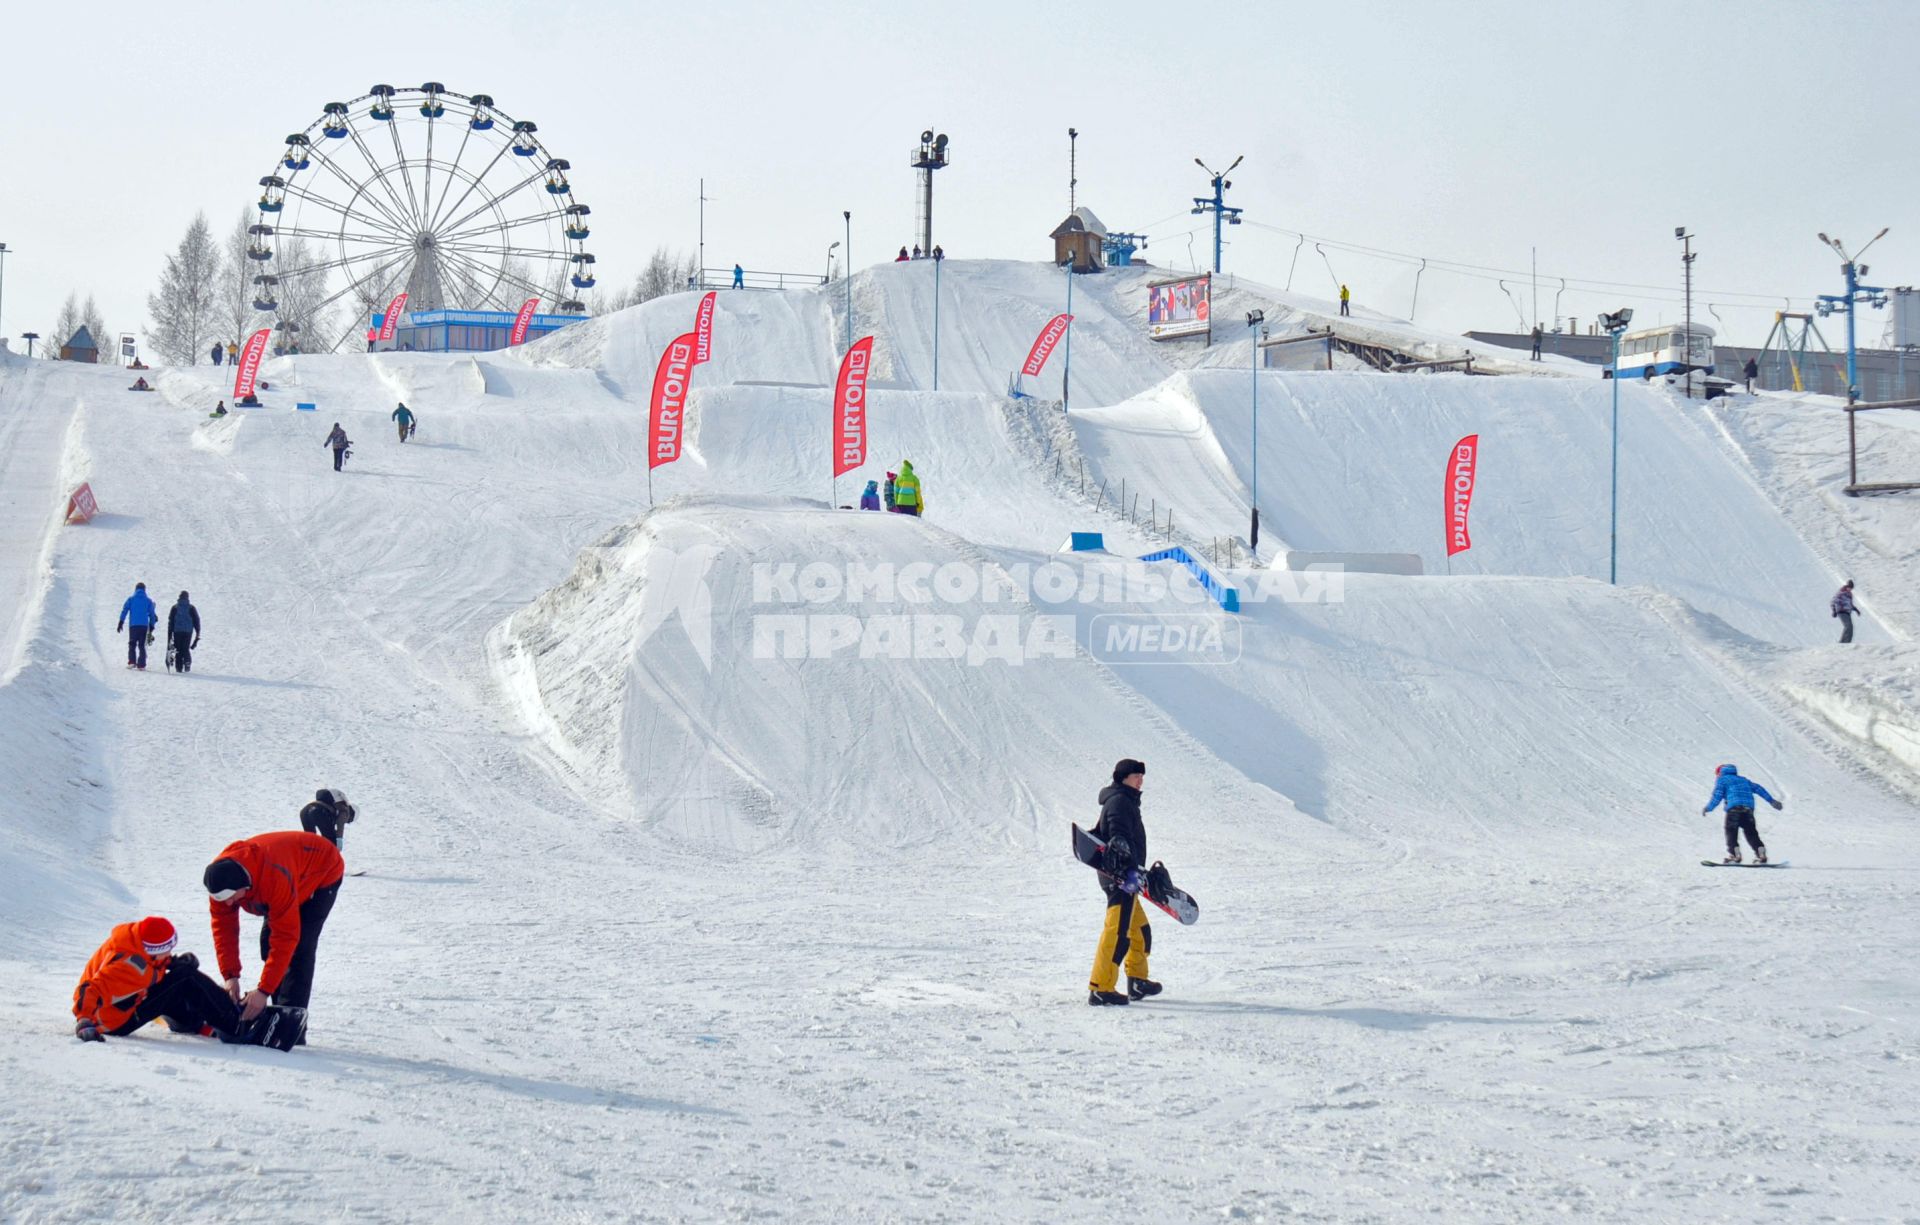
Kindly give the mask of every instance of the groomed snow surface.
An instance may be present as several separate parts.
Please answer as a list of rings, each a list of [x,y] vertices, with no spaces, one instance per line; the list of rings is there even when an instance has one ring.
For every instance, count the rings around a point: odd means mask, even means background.
[[[269,362],[266,408],[209,421],[225,370],[159,370],[156,395],[127,393],[125,372],[0,358],[0,1016],[0,1220],[1488,1220],[1827,1221],[1920,1219],[1914,797],[1920,773],[1920,561],[1911,499],[1844,499],[1844,423],[1830,402],[1786,397],[1691,403],[1642,385],[1621,388],[1620,582],[1607,585],[1611,388],[1585,371],[1480,356],[1523,377],[1264,372],[1254,444],[1250,340],[1146,342],[1141,269],[1076,282],[1072,415],[1053,410],[1064,354],[1014,402],[1005,383],[1065,290],[1046,266],[950,260],[941,270],[939,390],[932,387],[932,264],[885,266],[854,278],[853,329],[878,336],[870,465],[829,488],[828,393],[846,320],[845,289],[721,295],[713,361],[696,371],[684,459],[646,478],[645,403],[658,351],[693,318],[688,294],[583,324],[509,355],[308,356]],[[72,1038],[68,999],[82,964],[115,923],[166,913],[210,964],[201,869],[230,839],[284,827],[317,786],[352,797],[348,879],[321,944],[308,1048],[286,1055],[149,1031],[94,1047]],[[1067,843],[1119,756],[1146,760],[1149,849],[1204,906],[1198,926],[1154,922],[1154,1002],[1095,1011],[1084,987],[1103,904]],[[189,589],[206,625],[192,675],[127,672],[114,617],[137,579],[163,604]],[[1734,761],[1788,802],[1760,822],[1782,871],[1718,871],[1720,817],[1698,815],[1721,761]],[[1265,563],[1286,549],[1420,554],[1427,574],[1319,576],[1244,568],[1256,468]],[[1473,549],[1446,566],[1439,517],[1448,448],[1467,432],[1483,440]],[[1244,613],[1223,615],[1173,568],[1126,561],[1172,542],[1209,561],[1235,537]],[[905,456],[926,481],[925,520],[835,510]],[[1317,324],[1332,306],[1240,283],[1217,294],[1220,319],[1260,305],[1280,331]],[[1112,624],[1218,642],[1153,664],[1112,650]],[[1875,422],[1869,480],[1920,471],[1920,435]],[[1825,601],[1851,575],[1866,609],[1855,646],[1836,647]],[[88,479],[104,511],[90,526],[57,526],[67,489]],[[340,476],[320,442],[337,419],[356,442]],[[1059,553],[1071,531],[1104,531],[1109,555]],[[1366,319],[1409,352],[1447,342]],[[386,418],[398,398],[420,415],[405,446]]]

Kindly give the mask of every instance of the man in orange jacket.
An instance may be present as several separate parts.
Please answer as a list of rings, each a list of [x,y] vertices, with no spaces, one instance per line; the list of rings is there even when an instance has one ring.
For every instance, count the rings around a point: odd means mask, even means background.
[[[164,1019],[174,1032],[232,1035],[238,1023],[238,1009],[219,985],[199,970],[193,953],[173,953],[178,936],[172,922],[162,917],[154,916],[117,926],[91,958],[74,993],[73,1008],[77,1037],[84,1041],[104,1041],[105,1035],[127,1036],[155,1019]]]
[[[208,892],[215,951],[228,994],[242,1007],[241,1020],[250,1021],[269,1003],[305,1010],[311,993],[317,943],[344,876],[344,863],[338,850],[326,838],[302,831],[269,832],[229,844],[206,869],[202,880]],[[238,910],[265,917],[259,941],[263,965],[256,988],[242,996],[240,989],[239,918]]]

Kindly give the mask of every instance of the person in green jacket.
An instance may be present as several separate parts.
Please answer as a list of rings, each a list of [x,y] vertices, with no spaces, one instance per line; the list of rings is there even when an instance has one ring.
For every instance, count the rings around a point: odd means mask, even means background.
[[[404,403],[400,402],[389,418],[397,423],[399,441],[403,443],[407,441],[414,428],[414,416],[411,411]]]
[[[921,515],[924,507],[924,499],[918,478],[910,461],[903,460],[894,482],[893,511],[917,516]]]

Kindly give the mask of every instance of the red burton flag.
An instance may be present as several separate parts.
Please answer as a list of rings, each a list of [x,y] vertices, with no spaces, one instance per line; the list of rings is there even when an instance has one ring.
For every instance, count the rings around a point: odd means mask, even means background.
[[[1469,513],[1476,480],[1478,434],[1461,438],[1451,451],[1445,486],[1445,510],[1448,557],[1472,548],[1469,530]]]
[[[408,296],[407,291],[403,291],[392,299],[385,313],[378,339],[383,342],[392,340],[399,321],[399,314],[404,309]]]
[[[833,474],[836,478],[863,465],[867,456],[867,383],[874,337],[868,336],[856,341],[843,358],[837,379],[834,400],[834,461]]]
[[[1056,316],[1045,325],[1034,341],[1021,372],[1022,376],[1031,377],[1038,376],[1069,325],[1073,317],[1067,313]]]
[[[240,352],[233,395],[236,401],[248,399],[254,395],[259,368],[268,344],[271,328],[264,328],[254,332],[248,339]]]
[[[673,462],[681,456],[684,428],[684,415],[695,348],[695,334],[686,332],[668,344],[659,361],[651,395],[649,429],[649,469]]]
[[[704,295],[697,310],[694,331],[695,341],[694,365],[704,364],[710,360],[712,349],[712,326],[717,293],[711,291]]]
[[[537,297],[527,299],[519,309],[509,337],[509,347],[518,346],[525,342],[528,330],[539,301]]]

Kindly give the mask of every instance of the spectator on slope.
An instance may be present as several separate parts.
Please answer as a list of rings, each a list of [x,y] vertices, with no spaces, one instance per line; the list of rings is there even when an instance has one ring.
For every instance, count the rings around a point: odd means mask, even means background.
[[[945,259],[942,246],[936,245],[931,252],[931,257],[937,261]]]
[[[915,244],[912,250],[911,259],[916,260],[924,259],[924,253],[918,244]]]
[[[862,510],[875,511],[881,510],[881,498],[879,493],[877,480],[868,480],[859,505]]]
[[[908,262],[910,257],[906,246],[902,246],[899,250],[895,262]]]
[[[242,1006],[241,1019],[250,1022],[268,1003],[305,1010],[310,1000],[318,942],[345,873],[339,849],[321,835],[304,832],[284,831],[266,833],[229,844],[204,871],[216,955],[229,997]],[[260,954],[263,964],[255,989],[241,996],[238,913],[241,909],[264,918],[260,936]]]
[[[151,391],[152,389],[143,376],[138,376],[134,384],[129,386],[129,390],[144,392]]]
[[[238,1010],[223,988],[199,969],[193,953],[174,953],[178,932],[165,917],[153,916],[116,926],[89,961],[73,994],[76,1037],[83,1041],[103,1042],[106,1036],[125,1037],[158,1018],[165,1021],[174,1032],[231,1037],[239,1024]]]
[[[335,422],[322,447],[330,447],[333,452],[333,470],[340,473],[345,454],[351,444],[340,424]]]
[[[903,460],[893,484],[893,500],[892,511],[920,517],[924,507],[924,499],[918,478],[910,461]]]
[[[138,582],[134,593],[124,602],[116,628],[116,633],[122,628],[129,630],[127,667],[144,670],[146,666],[146,647],[157,622],[157,609],[146,591],[144,582]]]
[[[889,512],[893,511],[895,505],[896,473],[888,470],[885,474],[885,482],[882,496],[885,509]]]
[[[1761,786],[1739,775],[1737,767],[1731,764],[1717,766],[1715,786],[1708,805],[1702,809],[1703,816],[1709,813],[1724,800],[1727,806],[1724,827],[1727,849],[1725,863],[1736,864],[1742,862],[1738,836],[1743,832],[1754,853],[1756,863],[1768,863],[1766,849],[1758,834],[1753,803],[1755,795],[1765,800],[1777,811],[1783,808],[1782,802],[1775,799]]]
[[[299,819],[304,832],[320,835],[343,852],[345,826],[355,820],[357,812],[339,789],[324,788],[316,791],[314,801],[305,805],[299,813]]]
[[[1092,833],[1107,844],[1109,862],[1102,885],[1108,906],[1090,977],[1089,1005],[1121,1005],[1161,993],[1161,985],[1148,977],[1152,932],[1137,898],[1145,884],[1146,838],[1140,804],[1145,768],[1143,761],[1122,758],[1112,770],[1112,783],[1099,793],[1101,811]],[[1123,964],[1129,979],[1126,993],[1116,991],[1118,976]]]
[[[736,289],[744,288],[744,273],[740,264],[736,263],[733,267],[732,272],[732,287]]]
[[[1537,361],[1541,360],[1542,354],[1543,329],[1537,322],[1531,330],[1531,360]]]
[[[225,405],[223,399],[217,403],[215,410],[210,414],[210,418],[216,419],[228,415],[228,410]]]
[[[225,354],[225,349],[216,341],[211,348],[210,357],[211,363],[217,367],[221,365]]]
[[[237,342],[230,341],[226,347],[227,360],[229,365],[237,365],[239,353],[239,347]]]
[[[177,670],[183,673],[190,671],[192,649],[197,648],[201,630],[201,623],[197,611],[189,601],[189,593],[182,589],[175,605],[169,610],[168,629],[172,644],[172,661]]]
[[[1350,292],[1348,286],[1342,282],[1339,292],[1339,315],[1344,316],[1350,315]]]
[[[1831,615],[1842,620],[1843,630],[1839,641],[1843,644],[1851,643],[1853,639],[1853,616],[1858,610],[1853,596],[1854,581],[1848,578],[1830,602]]]
[[[1757,361],[1754,357],[1749,357],[1743,367],[1743,375],[1745,382],[1747,394],[1752,394],[1759,372]]]
[[[400,402],[390,417],[398,426],[399,441],[404,444],[411,435],[415,420],[414,415],[404,402]]]

